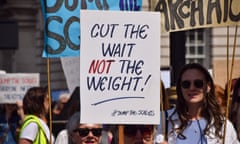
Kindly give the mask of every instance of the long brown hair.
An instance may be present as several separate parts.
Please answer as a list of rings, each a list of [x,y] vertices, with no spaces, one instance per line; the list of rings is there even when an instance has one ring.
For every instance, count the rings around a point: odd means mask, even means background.
[[[214,87],[214,83],[212,78],[210,74],[207,69],[205,69],[202,65],[195,63],[190,63],[192,64],[188,64],[184,65],[180,72],[177,82],[176,88],[177,92],[177,97],[176,108],[174,112],[170,117],[170,121],[173,125],[172,117],[174,113],[178,113],[181,123],[180,127],[176,129],[178,134],[182,135],[183,131],[187,128],[189,120],[190,120],[190,116],[188,112],[188,108],[185,100],[182,93],[181,88],[181,79],[184,72],[190,69],[195,69],[199,71],[204,74],[206,82],[208,83],[210,87],[210,91],[206,93],[203,102],[202,107],[201,116],[205,118],[207,122],[207,126],[205,127],[204,132],[205,134],[209,134],[209,130],[211,127],[215,127],[215,135],[220,138],[222,138],[223,137],[222,132],[222,127],[224,123],[224,115],[220,112],[220,107],[217,103],[217,102],[214,91],[215,91]]]

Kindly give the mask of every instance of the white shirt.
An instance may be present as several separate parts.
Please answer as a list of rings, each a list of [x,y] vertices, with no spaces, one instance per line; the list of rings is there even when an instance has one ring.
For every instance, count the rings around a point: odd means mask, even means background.
[[[55,144],[68,144],[68,133],[66,129],[64,129],[60,131],[56,138]]]
[[[20,134],[20,138],[27,139],[33,141],[34,141],[36,136],[38,132],[38,125],[34,122],[30,122],[22,131],[21,136]],[[43,127],[45,133],[48,140],[49,142],[50,140],[50,131],[47,125],[42,119],[38,118],[40,122]],[[52,143],[54,143],[54,138],[52,135]]]
[[[168,125],[168,144],[176,144],[177,139],[177,135],[175,131],[171,132],[169,132],[173,130],[173,128],[176,128],[180,126],[180,121],[177,113],[175,113],[172,118],[173,118],[174,123],[174,127],[169,120]],[[225,144],[240,144],[237,138],[236,132],[232,124],[228,119],[226,122],[226,131],[225,140]],[[207,143],[210,144],[221,144],[222,142],[223,141],[218,138],[216,138],[214,134],[215,130],[215,128],[213,127],[210,128],[210,133],[209,135],[205,135],[207,140]],[[158,133],[156,138],[157,143],[158,141],[158,139],[157,138],[161,136],[162,135],[163,137],[163,133],[161,129],[162,127],[160,122],[160,124],[158,128]],[[173,113],[174,109],[174,108],[167,111],[169,116]],[[224,125],[222,129],[223,131],[224,129]],[[160,142],[163,139],[159,139]]]

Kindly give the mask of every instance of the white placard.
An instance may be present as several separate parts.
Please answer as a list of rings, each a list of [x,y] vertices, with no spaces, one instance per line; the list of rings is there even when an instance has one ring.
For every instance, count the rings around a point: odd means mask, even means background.
[[[25,94],[29,88],[35,86],[39,86],[40,83],[39,78],[39,74],[37,73],[26,73],[28,74],[22,73],[7,73],[5,74],[0,74],[0,103],[16,103],[17,100],[22,100]]]
[[[63,57],[65,58],[61,58],[61,62],[62,66],[65,76],[66,79],[69,92],[70,93],[72,94],[73,92],[76,87],[79,87],[80,83],[80,60],[79,62],[80,58],[78,57]]]
[[[81,23],[81,42],[80,65],[80,86],[81,108],[81,123],[97,123],[120,124],[159,124],[160,120],[160,49],[160,16],[158,12],[134,12],[112,11],[102,11],[80,10]]]

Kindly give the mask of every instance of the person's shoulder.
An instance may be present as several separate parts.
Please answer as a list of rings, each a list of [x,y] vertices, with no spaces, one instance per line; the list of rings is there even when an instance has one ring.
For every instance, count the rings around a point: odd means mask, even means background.
[[[29,129],[34,128],[38,128],[38,124],[35,122],[30,122],[24,127],[27,128],[31,128]]]
[[[173,107],[169,109],[166,111],[170,114],[172,114],[175,110],[177,108]]]
[[[227,119],[226,122],[226,141],[224,142],[238,144],[240,143],[237,137],[237,132],[233,125],[231,121]]]
[[[171,108],[166,111],[168,115],[169,116],[173,115],[173,113],[175,117],[176,113],[174,114],[174,113],[176,109],[177,108],[173,107]]]
[[[21,129],[32,128],[32,126],[35,130],[37,128],[38,129],[39,124],[40,126],[40,121],[38,117],[31,115],[27,115],[24,120],[21,127],[23,128]]]
[[[58,135],[59,136],[65,136],[66,135],[67,137],[68,134],[67,129],[64,129],[60,131]]]
[[[228,128],[229,127],[234,128],[233,124],[229,119],[225,119],[227,120],[225,121]]]
[[[68,134],[67,129],[62,129],[64,130],[61,130],[58,134],[56,138],[55,144],[67,144],[68,142]]]

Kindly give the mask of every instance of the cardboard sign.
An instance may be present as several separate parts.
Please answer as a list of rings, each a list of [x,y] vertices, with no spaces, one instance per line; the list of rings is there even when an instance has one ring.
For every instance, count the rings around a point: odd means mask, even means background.
[[[29,88],[35,86],[39,86],[40,83],[39,78],[39,74],[35,73],[30,74],[12,73],[9,73],[5,74],[0,74],[0,103],[16,103],[17,100],[22,100],[25,94]]]
[[[158,12],[141,12],[99,11],[81,10],[81,44],[80,67],[80,82],[81,108],[81,122],[86,123],[138,124],[158,124],[160,121],[160,51],[160,16]]]
[[[215,1],[209,0],[172,0],[173,1],[165,0],[152,0],[155,2],[152,2],[154,10],[160,11],[161,15],[161,23],[163,32],[168,32],[184,30],[192,29],[196,28],[213,27],[221,26],[238,25],[240,24],[240,7],[239,0],[213,0]]]

